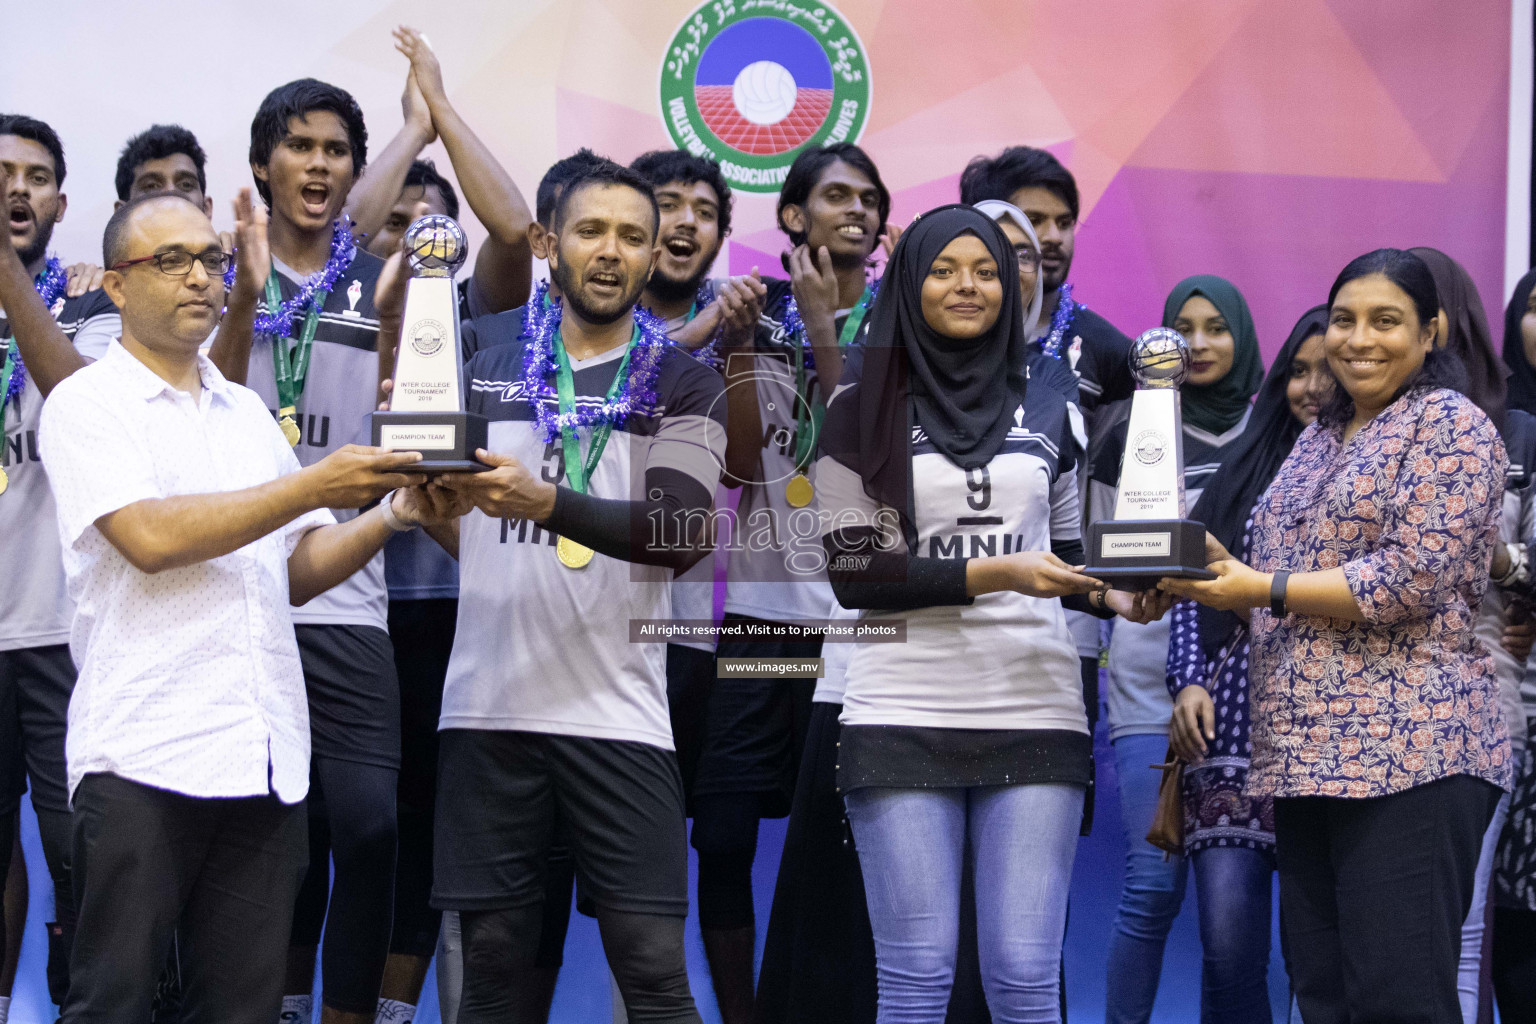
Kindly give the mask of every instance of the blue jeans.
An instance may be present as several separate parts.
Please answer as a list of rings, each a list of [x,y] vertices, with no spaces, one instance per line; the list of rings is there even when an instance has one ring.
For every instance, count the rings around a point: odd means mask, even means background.
[[[1048,1024],[1060,1021],[1059,970],[1069,888],[1084,795],[1083,787],[1063,783],[926,790],[869,788],[851,791],[845,799],[864,877],[877,960],[879,1024],[943,1024],[954,978],[960,904],[962,859],[967,835],[974,855],[979,958],[986,999],[995,1024]]]
[[[1272,892],[1275,863],[1271,852],[1239,847],[1212,847],[1195,852],[1191,857],[1196,885],[1202,953],[1202,977],[1201,1024],[1272,1024],[1267,977],[1270,948]]]
[[[1511,794],[1505,793],[1499,801],[1484,837],[1475,873],[1472,903],[1462,930],[1462,945],[1458,975],[1458,993],[1465,1024],[1474,1024],[1478,1021],[1486,925],[1487,903],[1495,853],[1507,819],[1511,802]]]
[[[1136,734],[1114,740],[1122,823],[1128,844],[1125,875],[1120,903],[1113,924],[1107,960],[1106,1024],[1148,1024],[1158,988],[1167,935],[1184,899],[1187,871],[1183,856],[1168,857],[1144,840],[1155,815],[1160,774],[1148,766],[1164,763],[1168,742],[1166,734]]]

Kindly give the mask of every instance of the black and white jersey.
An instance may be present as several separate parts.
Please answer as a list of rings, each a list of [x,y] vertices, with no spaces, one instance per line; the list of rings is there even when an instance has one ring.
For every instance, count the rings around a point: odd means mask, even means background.
[[[1078,307],[1063,341],[1061,358],[1065,359],[1079,378],[1082,410],[1092,419],[1092,414],[1101,407],[1129,398],[1134,391],[1135,383],[1129,365],[1130,339],[1107,320],[1090,309]],[[1042,336],[1050,333],[1049,320],[1041,324]],[[1031,345],[1037,350],[1041,339]]]
[[[572,571],[557,560],[557,536],[529,520],[493,519],[476,509],[460,520],[460,600],[455,640],[444,692],[441,729],[516,730],[640,742],[672,750],[666,688],[665,641],[631,643],[630,620],[665,620],[671,615],[671,570],[596,554],[585,568]],[[665,350],[654,387],[656,404],[614,428],[587,490],[595,498],[641,500],[647,470],[668,469],[685,474],[713,494],[724,460],[725,410],[719,375],[676,347]],[[489,419],[489,449],[514,456],[549,483],[564,484],[565,470],[561,443],[546,443],[525,393],[522,344],[498,344],[482,349],[466,368],[467,409]],[[600,403],[613,382],[624,353],[622,346],[585,360],[571,360],[578,404]],[[588,431],[581,430],[582,450],[587,451]]]
[[[980,595],[972,603],[919,608],[900,612],[863,611],[863,619],[892,615],[907,620],[906,643],[861,642],[854,647],[845,673],[842,722],[848,725],[893,725],[972,729],[1058,729],[1087,733],[1077,654],[1059,601],[1005,592]],[[961,559],[1051,550],[1052,544],[1081,538],[1074,448],[1066,401],[1057,389],[1030,387],[1001,449],[985,467],[965,471],[936,450],[919,424],[913,430],[911,475],[918,558]],[[818,462],[818,506],[826,526],[875,521],[879,508],[864,490],[851,440],[827,439]],[[861,358],[849,359],[835,402],[857,401]]]
[[[4,445],[0,452],[0,462],[9,482],[0,499],[0,616],[0,651],[68,643],[73,607],[67,597],[55,502],[40,455],[37,438],[43,395],[29,375],[24,386],[4,410]],[[57,299],[52,311],[60,327],[81,354],[93,360],[101,357],[122,329],[117,309],[100,289],[79,297]],[[0,314],[0,336],[15,345],[6,319]]]
[[[312,465],[348,443],[371,443],[371,414],[377,407],[378,358],[377,353],[378,317],[373,296],[384,262],[359,248],[350,267],[340,276],[321,310],[313,343],[305,388],[296,403],[300,439],[294,451],[303,467]],[[295,624],[362,625],[387,629],[387,599],[384,575],[384,556],[382,552],[350,578],[292,612]],[[271,338],[258,333],[253,340],[247,382],[277,415],[278,403]],[[302,286],[304,277],[274,258],[284,301],[297,293]],[[346,522],[360,513],[359,509],[332,509],[338,521]],[[298,316],[292,326],[293,338],[302,330],[303,318]],[[264,298],[258,305],[258,316],[267,312]]]
[[[816,560],[804,555],[820,551],[820,530],[810,509],[791,506],[785,489],[795,474],[797,416],[796,361],[801,339],[788,333],[783,324],[786,306],[792,294],[789,281],[766,279],[768,294],[756,333],[750,377],[732,382],[731,387],[755,387],[761,439],[757,472],[752,480],[742,483],[730,549],[724,612],[772,621],[824,618],[833,596],[823,568],[808,571]],[[807,360],[805,394],[822,397],[813,360]],[[806,470],[814,488],[818,469],[814,458]],[[849,310],[838,311],[835,323],[841,331]]]

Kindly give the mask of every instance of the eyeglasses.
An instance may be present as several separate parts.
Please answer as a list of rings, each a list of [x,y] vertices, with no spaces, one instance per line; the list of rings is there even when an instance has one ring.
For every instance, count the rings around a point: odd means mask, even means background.
[[[1040,266],[1041,256],[1039,252],[1027,246],[1019,246],[1014,249],[1021,268],[1035,270]]]
[[[161,272],[167,275],[179,277],[189,275],[194,262],[201,262],[207,274],[211,277],[217,276],[222,277],[233,264],[235,258],[232,254],[217,250],[194,254],[181,250],[173,250],[144,257],[120,262],[113,265],[108,269],[117,270],[153,261]]]

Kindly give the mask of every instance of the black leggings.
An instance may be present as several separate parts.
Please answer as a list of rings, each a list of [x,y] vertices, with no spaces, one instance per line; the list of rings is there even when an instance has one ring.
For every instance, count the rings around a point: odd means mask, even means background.
[[[1496,907],[1494,914],[1493,939],[1493,981],[1499,1011],[1503,1020],[1508,1022],[1536,1020],[1536,911]]]
[[[68,962],[74,934],[76,917],[70,868],[71,816],[66,812],[35,809],[45,861],[54,889],[54,921],[48,924],[48,957],[46,974],[50,997],[56,1005],[61,1005],[68,987]],[[0,963],[4,962],[7,951],[4,930],[4,889],[17,836],[18,814],[14,812],[0,814]]]
[[[752,870],[758,838],[761,798],[759,793],[723,793],[696,796],[694,825],[691,841],[698,854],[697,891],[700,927],[710,929],[753,928],[755,919],[752,888]]]
[[[373,1013],[376,1008],[390,942],[397,835],[396,810],[397,770],[389,768],[322,757],[312,758],[309,833],[310,865],[296,902],[291,946],[300,948],[317,946],[325,925],[325,941],[322,953],[322,1004],[346,1013]],[[335,885],[330,887],[330,859],[334,858]]]
[[[620,912],[599,907],[597,914],[605,954],[624,1001],[628,1020],[633,1023],[695,1024],[701,1021],[690,992],[684,958],[684,917]],[[518,997],[519,992],[531,988],[518,977],[534,967],[543,930],[544,907],[539,903],[514,909],[460,912],[464,966],[464,984],[457,1024],[544,1024],[540,1012]]]

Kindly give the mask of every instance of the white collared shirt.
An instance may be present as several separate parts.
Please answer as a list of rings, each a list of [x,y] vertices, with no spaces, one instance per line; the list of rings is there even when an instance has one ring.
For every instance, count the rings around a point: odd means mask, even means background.
[[[304,531],[336,521],[327,509],[315,511],[228,555],[151,575],[135,568],[94,526],[98,518],[142,500],[237,490],[265,484],[300,467],[260,397],[230,382],[203,356],[198,360],[203,389],[199,399],[175,389],[114,340],[102,360],[78,370],[53,390],[42,411],[39,446],[57,504],[69,593],[76,604],[70,647],[80,672],[69,709],[66,749],[70,793],[89,772],[110,772],[136,782],[201,798],[274,794],[289,804],[306,796],[309,771],[309,727],[303,678],[288,602],[287,559]]]

